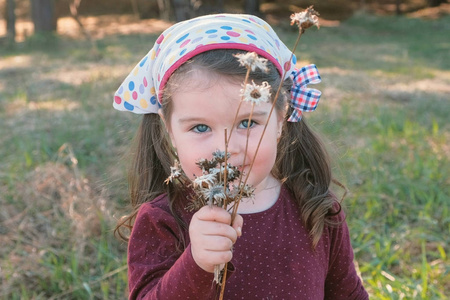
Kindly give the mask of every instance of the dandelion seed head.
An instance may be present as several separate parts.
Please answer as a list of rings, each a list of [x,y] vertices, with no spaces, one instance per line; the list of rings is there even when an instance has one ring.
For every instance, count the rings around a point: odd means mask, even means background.
[[[268,69],[267,64],[267,59],[260,57],[254,52],[246,52],[248,53],[244,53],[234,54],[234,55],[238,60],[241,66],[243,66],[249,69],[254,72],[257,69],[259,69],[266,73],[270,70]]]
[[[204,198],[207,199],[209,205],[213,205],[222,206],[223,202],[227,199],[226,193],[224,193],[224,188],[221,184],[217,184],[207,189],[202,189],[201,192],[202,193]]]
[[[204,173],[208,172],[209,169],[214,168],[217,164],[216,160],[213,158],[212,160],[208,160],[203,158],[201,159],[199,159],[196,163],[203,172]]]
[[[245,102],[246,101],[253,103],[257,105],[263,102],[268,102],[271,94],[270,89],[271,91],[271,87],[267,82],[263,82],[262,85],[258,85],[253,82],[252,80],[252,84],[247,84],[240,90],[241,94],[241,98],[242,96]]]
[[[235,195],[234,196],[240,195],[244,198],[251,198],[254,196],[255,188],[247,184],[244,185],[242,182],[239,186],[235,185],[233,185],[233,189],[232,190]]]
[[[206,164],[207,166],[208,161],[205,159],[203,158],[199,160],[195,163],[201,168],[205,168]]]
[[[173,180],[181,176],[182,176],[183,172],[181,168],[181,167],[180,163],[176,160],[175,160],[174,164],[175,165],[170,167],[170,175],[165,181],[166,184],[170,183],[168,182],[173,182]]]
[[[296,24],[299,28],[299,29],[303,31],[313,26],[320,27],[318,15],[320,14],[312,8],[314,7],[312,6],[308,7],[308,8],[301,12],[293,14],[290,16],[291,20],[291,25],[292,25]]]
[[[212,153],[214,163],[214,167],[216,164],[220,164],[224,162],[225,162],[225,151],[217,150]],[[230,153],[227,153],[227,158],[229,158],[230,157]]]
[[[240,176],[240,172],[237,167],[233,166],[230,164],[228,164],[227,167],[227,180],[229,181],[233,181]]]
[[[197,177],[193,180],[193,185],[194,189],[199,187],[204,188],[210,188],[215,184],[217,183],[217,178],[215,174],[204,174],[204,175]]]

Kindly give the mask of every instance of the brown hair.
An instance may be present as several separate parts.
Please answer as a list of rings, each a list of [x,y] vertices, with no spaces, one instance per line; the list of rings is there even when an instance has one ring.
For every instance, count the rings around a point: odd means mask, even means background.
[[[340,211],[340,207],[330,190],[330,185],[332,181],[330,162],[326,151],[318,136],[311,131],[303,118],[299,123],[284,122],[283,133],[278,144],[277,157],[273,170],[274,176],[284,183],[293,194],[300,208],[303,220],[308,228],[312,239],[313,247],[317,245],[326,224],[334,224],[331,217],[335,215]],[[166,185],[164,181],[169,175],[170,167],[176,157],[161,118],[155,114],[149,114],[144,116],[135,139],[132,164],[129,173],[130,197],[133,210],[131,214],[122,218],[117,225],[115,233],[125,240],[128,238],[122,232],[123,226],[131,230],[138,210],[141,204],[150,201],[161,194],[167,193],[169,197],[169,206],[180,227],[187,228],[176,211],[181,199],[180,186],[173,184]],[[241,83],[246,73],[246,69],[240,66],[233,54],[244,52],[239,50],[223,50],[206,51],[194,57],[178,68],[172,75],[166,85],[162,101],[162,112],[165,120],[169,123],[172,108],[171,95],[179,86],[180,82],[186,78],[192,70],[204,69],[214,73],[225,79]],[[273,88],[272,95],[275,95],[276,89],[282,81],[275,66],[269,61],[269,72],[265,73],[259,70],[250,73],[250,78],[257,83],[267,81]],[[288,79],[283,82],[283,86],[278,98],[271,101],[276,101],[276,110],[280,113],[284,113],[292,81]],[[293,108],[289,108],[286,113],[285,120],[289,117]]]

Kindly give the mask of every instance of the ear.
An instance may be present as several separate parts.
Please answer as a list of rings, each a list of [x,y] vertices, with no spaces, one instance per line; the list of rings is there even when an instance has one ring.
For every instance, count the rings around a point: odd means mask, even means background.
[[[175,140],[174,140],[172,131],[170,125],[165,119],[161,109],[159,109],[158,112],[158,114],[163,122],[167,132],[171,140],[172,145],[176,150]]]

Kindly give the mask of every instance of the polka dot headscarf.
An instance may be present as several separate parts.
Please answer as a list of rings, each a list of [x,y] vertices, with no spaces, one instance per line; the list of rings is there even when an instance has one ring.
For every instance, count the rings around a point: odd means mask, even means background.
[[[296,61],[295,55],[291,57],[291,52],[278,37],[271,27],[263,20],[255,16],[239,14],[219,14],[203,16],[175,24],[166,30],[159,36],[151,50],[135,67],[116,92],[113,103],[115,108],[122,111],[130,111],[138,114],[157,113],[160,106],[160,96],[165,84],[173,72],[187,60],[200,53],[215,49],[238,49],[256,53],[274,63],[281,75],[286,70],[286,79],[293,72]]]

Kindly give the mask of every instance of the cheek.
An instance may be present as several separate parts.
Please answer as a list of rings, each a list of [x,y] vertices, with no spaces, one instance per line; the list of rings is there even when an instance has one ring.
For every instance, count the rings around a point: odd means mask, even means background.
[[[193,174],[197,175],[196,169],[191,160],[190,161],[188,157],[187,160],[184,156],[179,154],[179,160],[181,164],[183,170],[186,175],[191,179],[193,179]]]
[[[174,133],[171,128],[171,126],[165,126],[167,133],[168,136],[173,147],[176,148],[177,148],[176,138],[175,137]]]
[[[261,155],[261,161],[262,159],[266,160],[267,167],[268,169],[272,169],[273,165],[274,165],[277,154],[278,138],[278,131],[274,131],[266,136],[265,135],[265,140],[263,140],[263,142],[260,147]]]
[[[258,162],[260,168],[267,169],[271,169],[275,161],[277,153],[277,138],[275,134],[271,134],[269,135],[265,135],[257,153],[256,154],[256,159],[255,163]],[[255,155],[257,144],[256,146],[256,142],[252,150]]]
[[[194,175],[196,176],[200,176],[201,174],[201,169],[197,166],[196,162],[201,158],[199,155],[198,151],[193,151],[193,149],[188,147],[188,148],[183,147],[183,148],[178,149],[178,158],[181,164],[182,168],[184,172],[190,179],[194,179]]]

